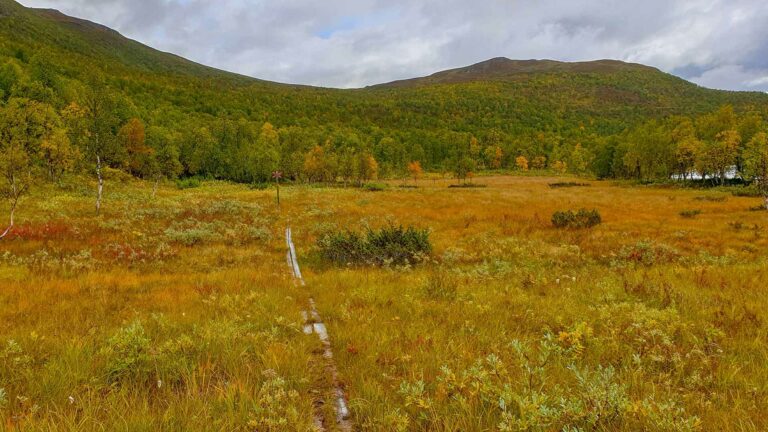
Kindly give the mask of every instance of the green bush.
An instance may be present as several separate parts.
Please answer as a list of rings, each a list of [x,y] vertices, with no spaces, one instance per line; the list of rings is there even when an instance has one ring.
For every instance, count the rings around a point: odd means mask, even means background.
[[[252,183],[248,185],[249,189],[254,190],[265,190],[269,188],[271,184],[264,182],[258,182],[256,183]]]
[[[702,213],[703,212],[699,209],[686,209],[688,210],[684,210],[679,213],[681,217],[690,219],[694,218]]]
[[[725,202],[728,198],[724,195],[705,195],[701,196],[698,196],[693,199],[696,201],[717,202]]]
[[[362,186],[363,189],[370,192],[379,192],[383,191],[387,189],[387,185],[383,183],[367,183]]]
[[[429,238],[429,231],[408,227],[390,225],[379,230],[368,229],[366,233],[362,234],[349,231],[330,233],[321,237],[318,243],[322,257],[338,265],[404,265],[415,264],[431,253],[432,247]]]
[[[488,186],[486,184],[476,183],[462,183],[460,184],[452,184],[447,187],[452,188],[484,188]]]
[[[732,195],[738,197],[760,197],[763,195],[758,188],[753,185],[737,188],[731,191]]]
[[[551,188],[557,188],[578,187],[587,187],[592,186],[588,183],[568,182],[557,182],[553,183],[550,183],[548,186]]]
[[[601,215],[597,209],[589,210],[583,208],[575,212],[571,210],[555,212],[552,217],[552,224],[558,228],[589,228],[600,224],[602,221]]]
[[[177,179],[176,184],[177,188],[181,190],[188,189],[197,188],[201,186],[201,183],[199,179],[192,177],[194,178]]]
[[[126,380],[146,380],[152,369],[151,365],[150,340],[140,322],[135,322],[122,328],[108,340],[107,344],[101,352],[106,359],[106,374],[111,382]]]

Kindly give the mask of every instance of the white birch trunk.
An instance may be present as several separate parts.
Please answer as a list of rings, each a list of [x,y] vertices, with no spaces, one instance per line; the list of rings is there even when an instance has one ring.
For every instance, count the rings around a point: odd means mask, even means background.
[[[98,154],[96,157],[97,163],[96,167],[96,171],[98,179],[97,193],[96,204],[96,215],[100,214],[100,210],[103,190],[103,181],[100,156]]]
[[[6,237],[10,232],[14,226],[14,220],[15,212],[21,193],[17,188],[15,177],[13,177],[12,188],[13,198],[10,211],[10,220],[8,226],[2,234],[0,234],[0,239]]]

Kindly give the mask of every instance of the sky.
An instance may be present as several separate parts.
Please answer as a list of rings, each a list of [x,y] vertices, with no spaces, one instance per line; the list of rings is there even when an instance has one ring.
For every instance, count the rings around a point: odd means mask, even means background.
[[[764,0],[316,0],[20,0],[25,6],[54,8],[70,15],[101,23],[143,43],[213,67],[278,82],[349,88],[426,75],[442,70],[469,65],[495,57],[581,61],[608,58],[646,64],[714,89],[768,91],[768,1]]]

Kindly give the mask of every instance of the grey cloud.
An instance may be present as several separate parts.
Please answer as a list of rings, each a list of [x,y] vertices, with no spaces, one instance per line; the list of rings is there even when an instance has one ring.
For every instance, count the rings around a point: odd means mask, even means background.
[[[711,88],[768,91],[768,2],[761,0],[646,0],[638,3],[619,0],[472,0],[323,0],[69,0],[21,0],[27,6],[60,8],[65,13],[100,22],[146,44],[219,68],[276,81],[338,87],[354,87],[427,74],[443,69],[463,66],[497,56],[516,58],[547,58],[570,61],[611,58],[649,64]]]

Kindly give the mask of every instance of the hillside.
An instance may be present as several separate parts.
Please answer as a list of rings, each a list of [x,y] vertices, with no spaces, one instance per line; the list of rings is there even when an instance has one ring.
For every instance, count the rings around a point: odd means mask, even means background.
[[[673,115],[697,116],[731,103],[739,113],[753,109],[765,114],[768,101],[766,94],[708,90],[650,67],[610,60],[578,63],[497,58],[468,67],[440,72],[434,75],[355,90],[340,90],[274,83],[214,69],[146,46],[103,26],[49,10],[28,9],[11,0],[0,0],[0,90],[4,101],[11,97],[31,98],[48,104],[60,112],[72,102],[81,102],[97,82],[117,98],[113,133],[130,118],[137,118],[147,127],[149,142],[153,131],[162,135],[157,141],[170,141],[178,148],[186,176],[196,174],[246,181],[254,175],[241,173],[248,167],[231,168],[243,160],[240,154],[247,141],[256,141],[262,124],[267,121],[276,128],[281,144],[276,161],[288,171],[297,171],[302,156],[316,145],[328,144],[331,152],[340,153],[348,149],[372,152],[385,172],[400,171],[408,160],[418,159],[428,168],[444,167],[462,153],[474,135],[482,147],[497,146],[504,150],[503,166],[513,165],[515,154],[553,158],[581,143],[591,151],[599,138],[617,135],[646,121]],[[112,166],[121,166],[122,160],[107,160]],[[202,149],[201,141],[212,142]]]
[[[523,78],[529,75],[562,73],[571,74],[608,74],[626,72],[643,72],[651,74],[661,73],[657,69],[642,65],[612,60],[601,60],[585,62],[563,62],[551,60],[512,60],[504,57],[500,57],[478,63],[470,66],[438,72],[426,77],[394,81],[389,83],[380,84],[372,87],[403,87],[461,83],[490,80],[511,80]]]

